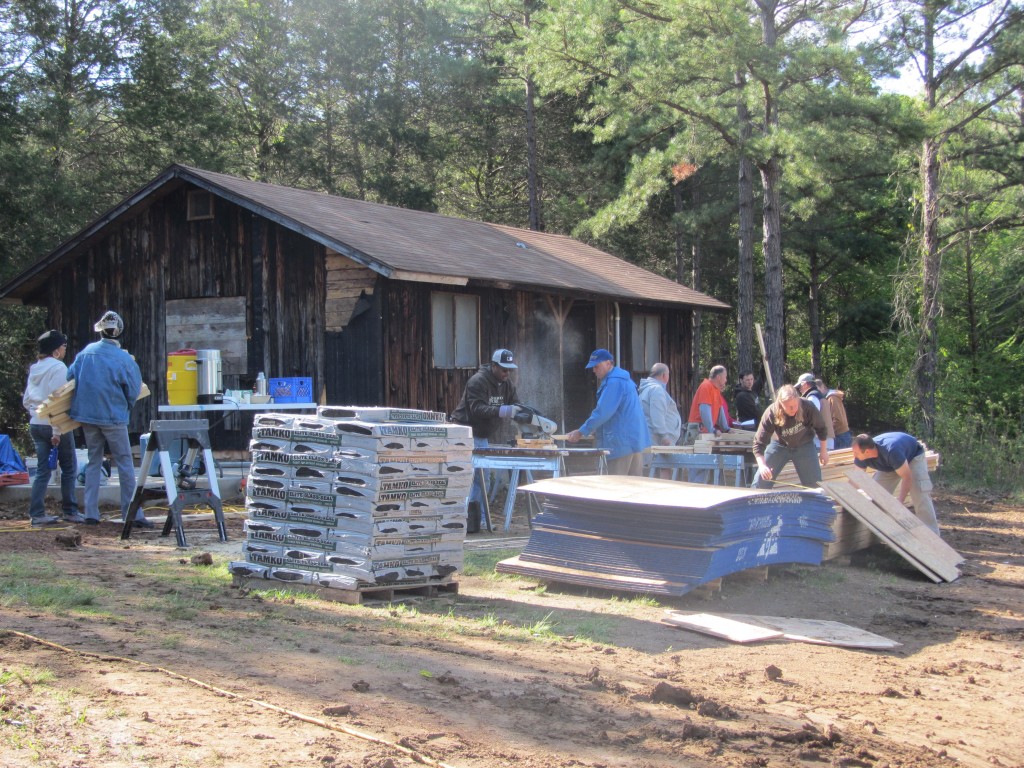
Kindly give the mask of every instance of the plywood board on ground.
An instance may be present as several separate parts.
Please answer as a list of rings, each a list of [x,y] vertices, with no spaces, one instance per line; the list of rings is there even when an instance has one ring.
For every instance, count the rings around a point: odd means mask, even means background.
[[[873,500],[845,481],[830,481],[822,484],[823,488],[848,511],[868,526],[881,540],[933,581],[952,581],[959,577],[959,571],[934,554],[931,540],[940,538],[927,528],[908,527],[892,517],[890,513],[875,504]],[[913,515],[905,510],[906,515]]]
[[[684,614],[670,611],[661,619],[665,623],[738,643],[748,643],[783,638],[783,632],[731,618],[706,613],[690,614]]]
[[[762,640],[778,639],[822,645],[877,650],[887,650],[900,647],[901,643],[865,630],[835,621],[784,617],[737,614],[688,614],[670,610],[662,621],[667,623],[740,643],[755,642]]]

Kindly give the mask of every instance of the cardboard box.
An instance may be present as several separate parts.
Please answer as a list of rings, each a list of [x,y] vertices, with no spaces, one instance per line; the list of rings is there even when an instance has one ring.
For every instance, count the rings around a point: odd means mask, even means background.
[[[316,414],[322,418],[336,420],[357,420],[367,422],[417,422],[421,423],[436,422],[442,423],[447,421],[447,414],[439,412],[401,408],[353,406],[319,406]]]
[[[267,412],[258,412],[253,417],[253,437],[257,437],[257,430],[262,430],[268,428],[285,428],[290,430],[293,423],[296,417],[292,414]]]

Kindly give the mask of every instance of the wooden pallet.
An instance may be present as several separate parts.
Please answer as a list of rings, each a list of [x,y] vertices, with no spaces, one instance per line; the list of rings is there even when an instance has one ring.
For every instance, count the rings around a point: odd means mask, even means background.
[[[285,590],[302,594],[315,595],[327,600],[353,605],[357,605],[384,602],[394,602],[410,598],[433,598],[445,594],[458,595],[458,582],[452,580],[424,583],[406,583],[386,585],[369,585],[355,589],[340,589],[290,583],[267,579],[233,576],[233,586],[245,590]]]

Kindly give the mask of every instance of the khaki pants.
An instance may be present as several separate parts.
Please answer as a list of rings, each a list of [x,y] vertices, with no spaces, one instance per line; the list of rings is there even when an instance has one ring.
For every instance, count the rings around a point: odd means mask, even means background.
[[[933,486],[927,468],[927,461],[924,452],[909,462],[912,478],[909,494],[913,505],[915,516],[934,532],[939,534],[939,528],[935,511],[931,497]],[[874,476],[875,481],[892,494],[898,489],[901,479],[897,473],[877,471]]]
[[[643,453],[633,453],[613,459],[607,459],[607,471],[609,475],[620,475],[643,476]]]

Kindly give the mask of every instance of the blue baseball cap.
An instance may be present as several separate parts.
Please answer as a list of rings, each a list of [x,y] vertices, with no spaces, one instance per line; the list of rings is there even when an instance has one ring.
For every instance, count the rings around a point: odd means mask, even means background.
[[[590,369],[594,367],[598,364],[604,361],[613,361],[614,359],[610,352],[607,350],[602,348],[596,350],[592,353],[586,366],[586,369]]]

